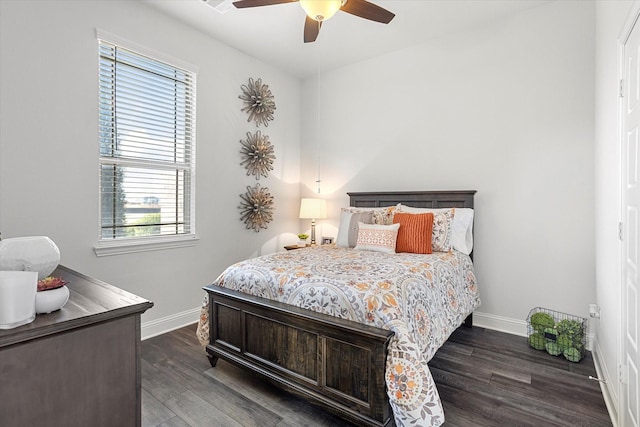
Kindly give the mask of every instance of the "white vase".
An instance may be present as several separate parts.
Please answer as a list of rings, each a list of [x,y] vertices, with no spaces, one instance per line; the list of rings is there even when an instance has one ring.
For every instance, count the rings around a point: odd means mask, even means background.
[[[67,302],[69,298],[69,290],[66,285],[61,287],[37,292],[35,302],[35,309],[38,314],[50,313],[63,307]]]
[[[17,271],[33,271],[38,272],[38,280],[41,280],[50,275],[56,268],[60,261],[60,253],[59,249],[51,239],[45,236],[28,236],[0,240],[0,270]]]
[[[35,319],[35,301],[37,286],[37,272],[13,271],[0,271],[0,330],[5,329],[11,329],[29,323]]]
[[[299,240],[298,245],[298,247],[302,247],[300,248],[306,247],[307,243],[307,241],[305,240]]]

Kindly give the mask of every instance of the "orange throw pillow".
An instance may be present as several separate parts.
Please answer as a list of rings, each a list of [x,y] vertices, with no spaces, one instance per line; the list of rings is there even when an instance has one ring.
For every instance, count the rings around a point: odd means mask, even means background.
[[[394,216],[393,223],[399,223],[400,227],[398,233],[396,244],[396,252],[401,252],[421,254],[432,254],[432,238],[434,215],[433,213],[414,214],[397,212]]]

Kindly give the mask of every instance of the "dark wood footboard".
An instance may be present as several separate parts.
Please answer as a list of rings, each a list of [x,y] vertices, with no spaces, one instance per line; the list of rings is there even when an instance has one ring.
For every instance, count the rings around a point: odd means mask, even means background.
[[[212,285],[204,288],[209,294],[209,310],[210,338],[206,349],[213,366],[221,358],[261,375],[273,383],[358,425],[391,427],[395,424],[386,392],[385,373],[387,345],[394,332],[348,321]],[[473,208],[475,190],[463,191],[349,192],[350,206],[365,207],[391,206],[400,203],[423,208]],[[464,323],[470,327],[473,320],[470,315]]]
[[[321,314],[212,285],[204,288],[209,294],[210,341],[206,349],[214,366],[218,357],[259,374],[278,386],[330,411],[355,424],[369,426],[393,426],[393,418],[385,389],[385,369],[387,344],[393,332]]]

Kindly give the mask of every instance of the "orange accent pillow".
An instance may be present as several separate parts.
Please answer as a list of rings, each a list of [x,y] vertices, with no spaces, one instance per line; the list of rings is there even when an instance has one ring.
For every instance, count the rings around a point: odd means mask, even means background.
[[[432,238],[434,218],[434,213],[413,214],[396,212],[393,219],[393,223],[399,223],[400,225],[396,242],[396,252],[403,252],[421,254],[432,254]]]

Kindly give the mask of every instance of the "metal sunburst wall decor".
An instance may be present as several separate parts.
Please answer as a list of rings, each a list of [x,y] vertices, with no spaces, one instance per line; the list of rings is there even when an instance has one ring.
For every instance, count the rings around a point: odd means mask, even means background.
[[[256,179],[260,179],[261,176],[268,177],[269,171],[273,170],[273,162],[275,159],[274,148],[268,139],[268,135],[262,135],[259,130],[252,134],[248,131],[246,140],[240,140],[241,146],[241,155],[244,160],[240,163],[247,169],[247,175],[254,175]]]
[[[244,101],[244,107],[240,110],[247,112],[249,116],[247,122],[254,121],[258,127],[261,123],[266,127],[269,121],[273,120],[273,115],[276,108],[274,97],[268,85],[262,83],[261,77],[254,81],[253,78],[249,78],[249,84],[241,86],[242,94],[238,97]]]
[[[247,192],[240,195],[241,201],[239,208],[241,209],[241,219],[246,225],[246,229],[252,229],[258,233],[261,229],[267,229],[268,225],[273,219],[273,197],[269,192],[269,188],[262,187],[259,183],[252,187],[247,185]]]

